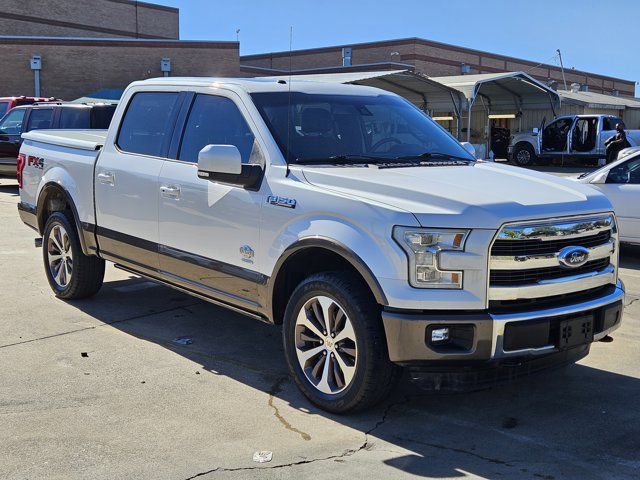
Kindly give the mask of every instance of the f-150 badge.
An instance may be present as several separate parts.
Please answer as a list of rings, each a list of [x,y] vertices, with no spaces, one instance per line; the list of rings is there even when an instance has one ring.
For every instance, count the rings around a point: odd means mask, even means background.
[[[295,208],[297,203],[295,199],[287,198],[274,195],[268,195],[267,198],[267,203],[275,206],[279,206],[289,208]]]

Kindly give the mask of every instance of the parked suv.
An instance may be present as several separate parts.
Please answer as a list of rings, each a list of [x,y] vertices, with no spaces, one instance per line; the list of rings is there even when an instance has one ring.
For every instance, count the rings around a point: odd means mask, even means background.
[[[0,121],[0,176],[8,176],[15,177],[18,153],[22,142],[21,134],[34,130],[59,129],[104,129],[108,127],[115,110],[115,104],[82,104],[60,103],[37,103],[32,105],[12,108]]]
[[[410,368],[411,378],[437,390],[476,388],[552,366],[573,362],[587,355],[591,344],[620,326],[625,289],[618,279],[618,230],[611,204],[603,194],[586,185],[520,168],[475,160],[452,136],[406,99],[376,88],[296,80],[164,78],[134,83],[126,90],[108,131],[37,131],[26,133],[21,153],[20,217],[42,237],[44,272],[56,297],[71,300],[95,295],[102,285],[106,262],[270,324],[282,324],[284,351],[292,376],[304,394],[320,407],[337,413],[360,409],[379,401],[392,389],[402,367]]]
[[[53,97],[48,98],[40,97],[33,97],[20,96],[16,97],[0,97],[0,118],[4,115],[10,110],[18,106],[30,105],[37,102],[41,103],[46,102],[58,102],[62,101]]]

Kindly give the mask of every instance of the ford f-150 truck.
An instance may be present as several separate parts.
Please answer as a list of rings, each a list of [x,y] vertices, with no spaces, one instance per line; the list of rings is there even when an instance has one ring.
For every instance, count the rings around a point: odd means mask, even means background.
[[[560,116],[547,125],[533,131],[517,133],[511,137],[508,149],[510,159],[519,166],[529,166],[539,161],[548,161],[558,158],[582,161],[604,160],[606,156],[606,140],[616,135],[615,126],[619,123],[624,125],[622,119],[609,115],[571,115]],[[627,139],[632,147],[640,144],[640,130],[627,130]]]
[[[285,356],[296,384],[310,400],[328,411],[343,412],[364,408],[385,397],[404,367],[427,388],[458,390],[481,387],[543,368],[575,361],[621,323],[624,288],[618,277],[618,233],[612,208],[605,196],[585,185],[514,167],[478,161],[424,113],[399,96],[371,87],[265,79],[194,79],[166,78],[133,83],[125,92],[108,131],[37,131],[26,133],[21,153],[20,218],[38,232],[47,279],[58,298],[75,299],[94,295],[102,285],[106,262],[271,324],[282,324]]]

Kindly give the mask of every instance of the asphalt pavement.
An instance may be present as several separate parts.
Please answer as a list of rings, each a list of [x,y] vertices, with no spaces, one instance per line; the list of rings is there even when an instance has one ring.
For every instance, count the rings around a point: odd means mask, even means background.
[[[559,479],[638,479],[640,472],[640,248],[623,247],[621,275],[628,290],[623,324],[610,343],[595,343],[589,356],[574,366],[532,377],[510,385],[470,394],[435,395],[423,393],[405,379],[387,402],[366,413],[347,416],[329,415],[307,402],[287,376],[279,328],[260,323],[108,266],[104,287],[94,299],[66,303],[54,297],[44,276],[40,249],[33,248],[35,233],[21,223],[16,212],[17,188],[14,181],[0,180],[0,418],[0,478],[13,479],[189,479],[339,478],[396,479],[412,478]],[[272,451],[272,461],[260,464],[252,460],[255,451]]]

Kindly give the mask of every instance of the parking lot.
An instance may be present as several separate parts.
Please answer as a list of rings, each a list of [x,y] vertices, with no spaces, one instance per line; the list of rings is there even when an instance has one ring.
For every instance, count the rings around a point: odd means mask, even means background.
[[[305,400],[288,377],[278,328],[262,324],[108,266],[104,289],[92,300],[64,303],[53,296],[42,270],[41,250],[33,248],[34,233],[20,222],[16,211],[17,185],[13,180],[0,180],[0,288],[3,300],[0,312],[0,477],[13,479],[86,478],[184,479],[195,478],[361,478],[378,479],[403,478],[636,479],[640,470],[640,289],[640,248],[624,247],[621,254],[621,276],[628,288],[624,321],[611,342],[594,344],[590,355],[573,367],[536,376],[511,385],[471,394],[428,395],[404,380],[390,400],[367,413],[348,416],[328,415]],[[271,463],[257,464],[251,458],[259,450],[273,451]]]

